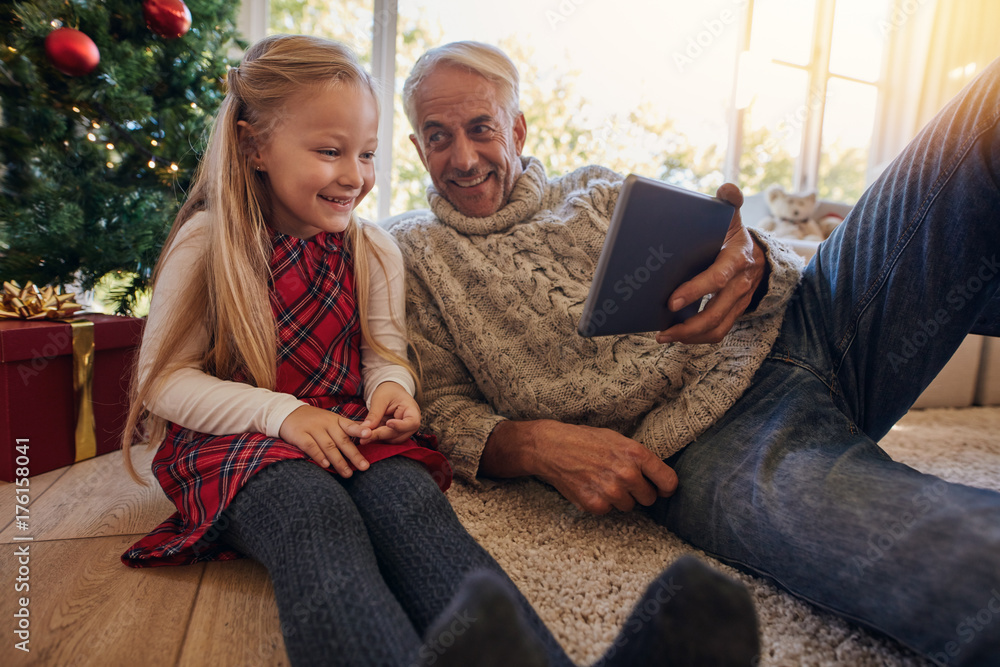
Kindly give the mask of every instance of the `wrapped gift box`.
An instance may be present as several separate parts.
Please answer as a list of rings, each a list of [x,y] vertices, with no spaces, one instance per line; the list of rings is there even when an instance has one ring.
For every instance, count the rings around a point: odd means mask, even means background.
[[[66,322],[48,321],[1,320],[0,325],[0,480],[14,481],[17,457],[27,451],[29,475],[35,475],[73,463],[78,459],[76,438],[77,402],[73,384],[74,360],[71,324]],[[128,404],[127,399],[131,368],[141,337],[144,320],[136,318],[94,314],[81,316],[93,322],[94,345],[92,398],[97,455],[118,449]],[[27,441],[28,449],[17,450],[18,441]]]

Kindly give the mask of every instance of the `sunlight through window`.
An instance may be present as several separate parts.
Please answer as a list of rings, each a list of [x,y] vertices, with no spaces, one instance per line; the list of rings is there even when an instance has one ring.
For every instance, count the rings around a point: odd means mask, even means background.
[[[510,0],[501,11],[484,12],[482,6],[462,0],[399,0],[396,24],[396,101],[393,111],[391,212],[426,207],[425,189],[429,181],[408,138],[410,131],[397,93],[417,57],[427,49],[450,41],[472,39],[497,45],[508,53],[521,70],[521,103],[530,129],[525,152],[540,158],[552,176],[589,164],[602,164],[623,173],[635,172],[713,194],[728,170],[748,195],[777,183],[792,191],[812,183],[822,196],[852,203],[864,189],[887,38],[884,26],[891,0],[714,0],[701,2],[620,0],[611,12],[605,4],[577,1]],[[374,1],[273,0],[270,5],[270,31],[318,34],[342,40],[354,47],[367,65],[371,63]],[[376,197],[370,196],[361,213],[373,217]],[[748,29],[748,50],[738,54]],[[378,159],[389,159],[387,150],[380,146]],[[742,130],[733,135],[734,121]]]

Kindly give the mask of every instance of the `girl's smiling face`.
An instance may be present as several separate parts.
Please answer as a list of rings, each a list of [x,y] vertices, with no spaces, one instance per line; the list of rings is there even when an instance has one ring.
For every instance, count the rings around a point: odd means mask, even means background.
[[[351,213],[373,187],[375,178],[374,158],[377,145],[378,110],[371,91],[349,83],[330,86],[315,86],[286,103],[283,115],[253,155],[254,163],[265,175],[270,191],[272,208],[269,224],[278,232],[300,238],[309,238],[320,232],[343,232],[348,226]]]

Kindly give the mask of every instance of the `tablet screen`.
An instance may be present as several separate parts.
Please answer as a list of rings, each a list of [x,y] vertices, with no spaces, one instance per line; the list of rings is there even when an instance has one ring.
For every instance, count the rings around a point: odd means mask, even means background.
[[[588,337],[664,330],[696,313],[700,304],[696,302],[676,313],[667,309],[667,300],[676,288],[710,266],[721,248],[734,213],[732,205],[717,198],[683,189],[658,181],[631,174],[625,180],[616,205],[578,328],[578,334]]]

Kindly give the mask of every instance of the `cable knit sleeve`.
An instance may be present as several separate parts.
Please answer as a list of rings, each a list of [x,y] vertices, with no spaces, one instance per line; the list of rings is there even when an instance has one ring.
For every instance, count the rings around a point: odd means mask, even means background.
[[[785,307],[800,279],[803,267],[803,259],[788,246],[775,237],[752,227],[747,228],[755,242],[764,250],[769,266],[768,285],[766,293],[755,310],[742,316],[748,319],[767,316],[784,311]]]
[[[419,356],[423,385],[422,407],[424,423],[438,435],[442,452],[448,457],[456,475],[475,484],[481,458],[486,442],[495,426],[506,419],[494,412],[480,391],[475,380],[459,357],[453,352],[455,345],[437,306],[424,286],[410,273],[407,292],[408,301],[407,318],[410,341]]]

